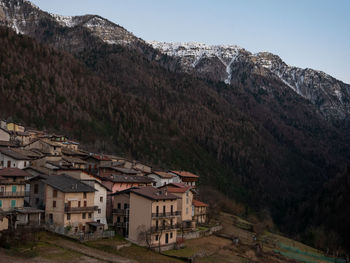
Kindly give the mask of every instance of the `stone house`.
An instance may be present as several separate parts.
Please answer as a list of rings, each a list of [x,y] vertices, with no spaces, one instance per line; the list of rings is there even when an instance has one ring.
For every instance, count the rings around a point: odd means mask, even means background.
[[[30,166],[33,159],[29,157],[24,155],[21,153],[10,148],[0,148],[0,164],[1,168],[7,167],[8,168],[16,168],[23,169]]]
[[[190,172],[184,171],[171,171],[171,173],[179,176],[181,180],[181,182],[185,183],[185,184],[194,188],[196,187],[196,183],[198,182],[199,176],[194,174]]]

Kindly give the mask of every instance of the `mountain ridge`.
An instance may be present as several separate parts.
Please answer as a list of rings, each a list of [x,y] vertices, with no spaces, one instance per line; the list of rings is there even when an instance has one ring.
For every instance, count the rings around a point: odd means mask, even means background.
[[[11,20],[22,21],[15,25],[28,36],[14,36],[18,49],[31,53],[30,46],[41,45],[57,51],[64,57],[66,53],[80,66],[83,73],[78,75],[73,67],[68,82],[60,80],[64,74],[51,75],[49,79],[45,72],[47,52],[37,52],[31,57],[41,59],[35,66],[26,64],[20,59],[19,52],[10,45],[6,46],[16,59],[2,58],[1,83],[3,99],[10,102],[3,110],[10,115],[20,113],[17,117],[25,121],[28,113],[34,114],[27,121],[38,120],[41,115],[46,116],[44,124],[82,136],[88,131],[87,138],[82,141],[96,140],[96,151],[125,151],[135,159],[163,166],[190,170],[201,174],[201,183],[217,188],[230,198],[241,198],[254,209],[268,208],[280,226],[292,220],[298,221],[298,213],[289,213],[313,196],[329,178],[333,177],[350,158],[348,131],[339,128],[326,121],[319,108],[295,92],[277,76],[263,66],[257,66],[249,57],[246,51],[238,55],[230,66],[231,86],[214,77],[221,76],[227,78],[227,67],[217,58],[204,57],[195,65],[206,74],[199,75],[184,73],[178,58],[165,55],[154,49],[144,41],[124,42],[124,32],[115,38],[121,44],[110,44],[103,40],[110,36],[110,29],[104,39],[98,23],[90,28],[84,26],[65,27],[49,14],[35,9],[21,0],[0,0],[7,5],[5,21],[11,27]],[[91,88],[84,80],[94,76],[96,89]],[[15,89],[25,90],[27,96],[19,96]],[[20,74],[10,70],[23,65]],[[54,56],[54,65],[60,65],[59,56]],[[37,93],[41,86],[49,87],[42,93]],[[94,93],[86,92],[84,85],[88,85]],[[3,42],[7,43],[9,36],[3,36]],[[68,101],[72,108],[62,107]],[[229,65],[232,60],[229,56],[225,61]],[[213,63],[218,71],[211,71]],[[44,70],[32,72],[36,67]],[[53,98],[49,97],[48,92],[53,92]],[[75,95],[71,97],[70,88]],[[27,19],[23,24],[22,16]],[[60,93],[63,85],[65,92]],[[4,55],[8,52],[4,46]],[[69,121],[72,115],[75,121]],[[51,120],[59,120],[56,124]]]
[[[321,71],[308,68],[304,69],[287,65],[280,57],[269,52],[261,52],[253,54],[245,49],[235,45],[208,45],[195,42],[172,43],[153,41],[147,42],[164,54],[180,58],[182,70],[189,73],[194,72],[200,75],[208,76],[212,79],[212,72],[218,72],[217,76],[214,80],[223,81],[227,84],[233,83],[234,70],[235,64],[240,59],[247,62],[252,62],[255,67],[253,70],[255,74],[267,75],[271,73],[299,95],[308,100],[318,108],[327,119],[345,120],[349,118],[350,114],[350,85],[343,82]]]

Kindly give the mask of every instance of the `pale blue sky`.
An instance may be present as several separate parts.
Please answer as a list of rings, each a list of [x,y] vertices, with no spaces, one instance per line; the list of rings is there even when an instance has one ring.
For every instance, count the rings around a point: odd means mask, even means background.
[[[182,42],[193,41],[211,44],[236,44],[252,52],[268,51],[278,55],[288,64],[304,68],[308,67],[323,71],[345,82],[350,84],[350,0],[344,0],[210,0],[70,0],[31,0],[43,10],[63,15],[98,14],[126,28],[137,36],[147,40],[169,41]]]

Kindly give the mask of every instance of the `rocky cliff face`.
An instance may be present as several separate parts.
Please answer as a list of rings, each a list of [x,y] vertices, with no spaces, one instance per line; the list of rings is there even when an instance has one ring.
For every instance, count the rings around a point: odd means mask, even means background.
[[[240,80],[242,71],[242,67],[247,67],[243,70],[250,74],[256,74],[278,79],[299,95],[308,100],[318,108],[328,120],[343,120],[349,118],[350,114],[350,85],[344,83],[323,72],[310,69],[305,69],[289,66],[277,56],[270,53],[264,52],[253,54],[238,46],[220,45],[211,46],[198,43],[168,43],[152,41],[151,45],[165,54],[179,58],[180,63],[183,71],[190,73],[194,73],[214,80],[223,81],[227,84],[232,84]]]
[[[68,28],[81,27],[89,30],[92,34],[108,44],[133,45],[139,42],[144,42],[144,41],[136,37],[122,27],[111,22],[97,15],[73,16],[62,16],[45,12],[40,9],[29,1],[25,0],[0,0],[0,23],[14,29],[18,33],[25,34],[33,36],[39,25],[41,23],[46,20],[55,23],[64,28]]]

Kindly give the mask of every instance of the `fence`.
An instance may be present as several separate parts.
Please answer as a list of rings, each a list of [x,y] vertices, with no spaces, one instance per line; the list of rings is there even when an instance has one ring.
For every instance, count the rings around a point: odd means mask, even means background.
[[[274,250],[274,252],[299,261],[307,263],[313,263],[318,260],[326,262],[335,263],[346,263],[346,260],[340,259],[331,258],[316,252],[304,251],[296,247],[289,246],[285,244],[281,243],[278,243],[279,248],[283,249],[283,251],[278,249]]]

